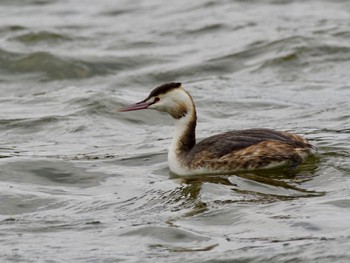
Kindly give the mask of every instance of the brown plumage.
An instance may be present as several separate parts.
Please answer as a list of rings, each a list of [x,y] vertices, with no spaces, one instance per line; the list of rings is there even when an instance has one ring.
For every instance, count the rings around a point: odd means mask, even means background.
[[[175,119],[175,134],[169,151],[168,158],[170,170],[179,175],[210,173],[228,173],[237,171],[248,170],[263,169],[277,167],[284,165],[294,168],[298,165],[309,155],[316,152],[316,147],[312,145],[305,139],[299,135],[287,132],[282,132],[269,129],[259,129],[237,130],[224,133],[209,137],[196,144],[195,128],[197,119],[195,106],[189,93],[182,88],[181,83],[168,83],[154,89],[146,99],[140,102],[122,109],[119,111],[124,111],[146,109],[154,109],[167,112]]]
[[[284,132],[280,132],[268,129],[251,129],[249,130],[233,131],[207,138],[200,142],[187,153],[184,159],[192,169],[197,169],[200,167],[206,167],[211,170],[215,170],[224,168],[225,171],[248,170],[266,168],[273,165],[278,165],[289,164],[292,168],[301,163],[303,159],[313,146],[300,136]]]

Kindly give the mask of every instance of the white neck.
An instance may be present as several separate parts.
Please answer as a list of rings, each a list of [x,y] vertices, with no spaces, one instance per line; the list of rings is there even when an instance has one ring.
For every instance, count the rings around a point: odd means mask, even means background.
[[[171,171],[177,174],[186,174],[187,168],[186,159],[186,155],[191,149],[195,144],[195,136],[196,116],[196,112],[194,107],[190,109],[189,108],[186,115],[179,119],[175,119],[175,129],[171,145],[170,146],[168,154],[168,159],[169,167]]]

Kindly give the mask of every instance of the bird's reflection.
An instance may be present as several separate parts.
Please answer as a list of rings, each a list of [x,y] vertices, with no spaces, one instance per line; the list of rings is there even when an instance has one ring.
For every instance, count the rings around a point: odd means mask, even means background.
[[[240,203],[253,202],[257,203],[283,201],[299,198],[306,198],[324,195],[324,192],[320,192],[308,189],[303,187],[303,183],[312,180],[317,174],[317,159],[305,164],[298,169],[293,171],[281,169],[279,170],[266,170],[251,172],[242,172],[229,175],[203,175],[183,177],[172,175],[173,179],[178,181],[180,186],[175,189],[172,194],[177,198],[173,201],[186,200],[187,204],[191,203],[194,208],[188,215],[192,215],[206,210],[208,199],[204,202],[201,197],[205,189],[204,184],[216,185],[228,187],[232,192],[232,198],[228,197],[229,198],[223,201],[220,195],[216,201],[215,199],[209,201],[215,204],[222,203]]]

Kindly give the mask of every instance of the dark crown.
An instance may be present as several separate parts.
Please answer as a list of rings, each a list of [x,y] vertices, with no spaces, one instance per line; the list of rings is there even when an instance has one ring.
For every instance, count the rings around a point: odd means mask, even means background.
[[[157,87],[153,90],[151,92],[146,100],[152,97],[157,96],[161,94],[164,94],[174,89],[181,87],[182,84],[178,82],[172,82],[170,83],[166,83],[162,85]]]

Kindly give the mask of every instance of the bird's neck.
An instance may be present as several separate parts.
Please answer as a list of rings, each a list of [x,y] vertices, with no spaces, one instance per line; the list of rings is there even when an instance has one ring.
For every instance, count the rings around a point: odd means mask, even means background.
[[[188,153],[196,144],[196,137],[195,133],[197,117],[196,116],[196,110],[193,104],[193,107],[187,110],[187,113],[182,117],[178,119],[175,119],[175,130],[169,153],[172,152],[177,156]]]

